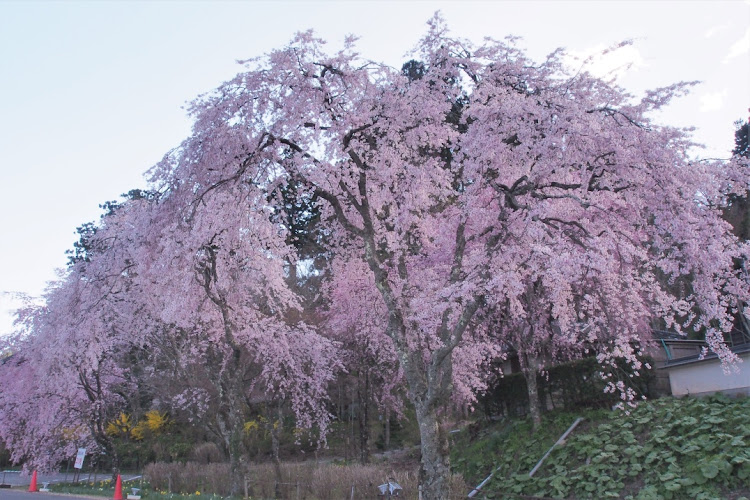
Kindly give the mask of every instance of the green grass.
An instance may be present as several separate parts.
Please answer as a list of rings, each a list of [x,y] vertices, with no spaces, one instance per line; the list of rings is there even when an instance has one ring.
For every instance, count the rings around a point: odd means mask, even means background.
[[[473,440],[467,435],[458,437],[454,445],[453,467],[475,486],[495,468],[501,468],[483,489],[487,498],[513,498],[509,494],[584,499],[618,498],[639,500],[664,499],[737,499],[750,497],[750,398],[732,399],[720,396],[704,399],[682,399],[666,398],[642,403],[628,415],[621,411],[589,410],[574,414],[558,412],[547,415],[540,431],[533,433],[527,421],[512,421],[490,427]],[[533,478],[529,478],[528,473],[578,415],[586,418],[562,445],[554,450]]]

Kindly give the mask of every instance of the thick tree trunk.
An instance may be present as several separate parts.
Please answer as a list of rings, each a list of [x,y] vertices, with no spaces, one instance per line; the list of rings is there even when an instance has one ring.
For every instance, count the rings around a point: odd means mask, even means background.
[[[117,476],[120,474],[120,469],[121,467],[119,454],[117,452],[114,446],[112,446],[111,456],[112,464],[112,475],[113,481],[116,481]]]
[[[388,309],[388,326],[385,332],[393,339],[400,363],[409,387],[409,398],[415,406],[420,433],[422,454],[420,472],[421,498],[429,500],[449,500],[449,482],[451,475],[447,435],[441,424],[439,409],[449,402],[453,389],[452,381],[453,371],[453,350],[460,342],[482,300],[480,296],[463,303],[457,317],[451,317],[452,309],[448,308],[443,312],[438,330],[441,346],[429,351],[429,356],[418,347],[421,341],[410,345],[404,304],[392,287],[383,261],[378,253],[374,228],[366,196],[366,177],[363,161],[350,149],[350,155],[355,163],[362,168],[359,186],[363,197],[361,214],[364,230],[361,234],[365,245],[365,258],[374,276],[376,285]],[[463,223],[458,225],[456,232],[456,244],[450,276],[450,283],[458,283],[462,278],[463,253],[466,243]],[[408,283],[408,271],[404,260],[398,260],[398,274],[403,283]]]
[[[534,431],[538,430],[541,425],[541,412],[537,381],[537,376],[539,365],[539,360],[535,355],[522,354],[518,357],[523,361],[522,369],[526,381],[529,401],[529,410],[532,422],[532,426]]]
[[[421,444],[421,458],[419,483],[422,489],[422,499],[445,500],[449,499],[450,459],[447,435],[442,425],[441,420],[434,407],[429,409],[426,405],[417,405],[416,414],[420,432]]]
[[[447,403],[452,390],[451,378],[452,374],[452,357],[450,351],[443,356],[434,355],[432,363],[425,368],[419,355],[402,356],[401,361],[409,388],[409,398],[414,405],[420,434],[421,457],[420,464],[419,483],[422,500],[449,500],[449,482],[451,475],[448,437],[443,425],[439,409]]]
[[[229,454],[230,458],[231,482],[231,495],[238,496],[244,494],[244,458],[242,442],[243,429],[242,425],[236,425],[231,431]]]
[[[230,410],[225,410],[217,414],[217,425],[222,437],[223,444],[226,452],[229,458],[230,468],[230,493],[234,496],[240,496],[244,491],[244,470],[243,428],[241,417]]]
[[[244,404],[242,394],[242,380],[235,375],[240,371],[236,368],[239,364],[239,353],[235,351],[235,355],[232,360],[235,366],[235,370],[231,372],[227,370],[220,374],[219,379],[215,382],[219,391],[220,406],[216,416],[216,423],[230,461],[230,493],[234,496],[238,496],[244,493],[245,449],[243,440],[244,436]]]

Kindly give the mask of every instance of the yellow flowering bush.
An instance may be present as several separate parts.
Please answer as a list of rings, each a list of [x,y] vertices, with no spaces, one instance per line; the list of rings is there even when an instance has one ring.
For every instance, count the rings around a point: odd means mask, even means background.
[[[121,413],[115,420],[109,422],[106,427],[105,431],[108,435],[112,436],[116,436],[127,435],[131,433],[132,427],[132,423],[129,415],[125,413]]]

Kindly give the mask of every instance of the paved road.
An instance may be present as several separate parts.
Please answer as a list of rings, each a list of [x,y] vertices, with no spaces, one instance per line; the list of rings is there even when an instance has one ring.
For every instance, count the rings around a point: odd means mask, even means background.
[[[0,484],[8,484],[13,487],[30,486],[31,475],[23,475],[16,471],[0,471]],[[55,483],[68,482],[72,482],[73,478],[73,472],[66,473],[61,472],[46,474],[38,474],[37,479],[38,488],[41,488],[44,482]],[[96,477],[98,481],[109,479],[111,475],[107,473],[99,472]],[[136,475],[128,475],[122,474],[123,481],[131,481],[141,477]],[[84,482],[89,481],[89,473],[85,472],[80,475],[79,481]],[[92,482],[94,478],[92,474],[91,478]],[[3,488],[0,488],[0,492],[2,492]]]
[[[24,475],[16,471],[0,471],[0,484],[9,484],[14,487],[21,486],[29,486],[31,479],[31,475]],[[63,473],[52,473],[50,474],[38,474],[37,478],[37,482],[40,488],[43,482],[57,483],[60,482],[72,481],[73,475],[72,473],[67,474]],[[87,479],[88,477],[87,473],[82,475],[82,479]],[[99,478],[105,478],[110,476],[103,476],[99,474]]]
[[[38,492],[30,493],[27,490],[31,480],[31,475],[23,475],[16,471],[0,471],[0,484],[9,485],[13,486],[13,489],[5,488],[0,488],[0,500],[55,500],[89,499],[107,500],[103,497],[94,497],[82,495],[59,494],[43,492]],[[44,482],[55,483],[72,481],[73,477],[73,472],[67,474],[63,473],[37,474],[37,484],[40,489]],[[96,480],[101,480],[109,478],[109,475],[99,473]],[[81,475],[81,481],[88,481],[88,472]],[[123,476],[123,480],[129,480],[140,476]]]
[[[61,500],[84,499],[90,500],[93,497],[77,496],[73,495],[35,492],[37,493],[31,493],[18,488],[12,489],[4,489],[0,489],[0,500]],[[100,496],[101,500],[107,500],[101,497]]]

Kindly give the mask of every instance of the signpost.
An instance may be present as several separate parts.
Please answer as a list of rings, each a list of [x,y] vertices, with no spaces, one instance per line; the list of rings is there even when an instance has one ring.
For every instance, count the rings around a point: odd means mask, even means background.
[[[74,466],[74,468],[78,469],[82,469],[84,460],[86,453],[86,448],[80,448],[79,447]]]
[[[76,458],[74,465],[74,469],[76,469],[74,473],[73,483],[76,485],[80,476],[80,472],[82,468],[86,453],[86,448],[79,448],[77,453]]]

